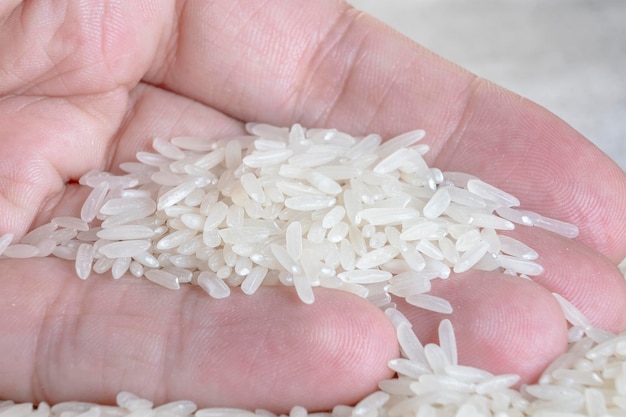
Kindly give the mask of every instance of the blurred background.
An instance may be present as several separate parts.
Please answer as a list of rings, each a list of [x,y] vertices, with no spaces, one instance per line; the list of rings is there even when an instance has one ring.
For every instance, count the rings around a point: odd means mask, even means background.
[[[588,138],[609,155],[626,171],[626,0],[348,0],[353,6],[375,16],[431,50],[479,75],[534,101],[556,114]]]

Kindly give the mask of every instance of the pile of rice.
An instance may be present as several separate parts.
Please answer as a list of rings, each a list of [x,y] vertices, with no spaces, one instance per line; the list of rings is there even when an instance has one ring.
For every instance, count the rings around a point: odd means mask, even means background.
[[[380,382],[379,390],[353,406],[337,406],[326,415],[339,416],[581,416],[626,415],[626,335],[617,336],[592,327],[587,319],[565,299],[555,294],[570,324],[570,350],[547,368],[537,384],[514,389],[518,375],[496,375],[458,363],[452,323],[444,319],[439,326],[439,344],[422,345],[413,332],[409,321],[396,309],[391,296],[402,298],[416,307],[443,313],[453,312],[448,300],[428,294],[433,279],[448,279],[451,272],[462,273],[470,269],[498,270],[527,280],[542,272],[537,253],[524,243],[497,233],[519,225],[540,227],[571,238],[579,232],[575,226],[520,208],[517,198],[470,175],[430,168],[422,158],[429,146],[418,143],[425,133],[417,129],[383,142],[378,134],[358,138],[333,129],[280,128],[263,124],[247,124],[248,135],[217,140],[195,137],[156,138],[153,142],[154,152],[138,152],[137,161],[120,164],[123,175],[94,171],[84,174],[79,183],[92,188],[78,217],[58,217],[26,234],[18,243],[10,233],[0,237],[0,257],[19,258],[53,256],[74,261],[77,276],[85,280],[93,273],[110,273],[113,279],[140,277],[174,290],[185,284],[197,285],[213,298],[227,298],[234,286],[251,295],[262,285],[292,286],[303,303],[314,303],[314,287],[326,287],[355,293],[382,308],[396,329],[403,356],[389,362],[397,377]],[[274,415],[264,410],[250,411],[219,408],[198,410],[190,401],[179,401],[154,408],[152,402],[123,391],[117,398],[118,407],[73,402],[58,405],[0,402],[0,417],[48,416],[89,417],[132,415],[136,417],[194,416],[199,417]],[[296,405],[289,416],[304,417],[308,411]]]

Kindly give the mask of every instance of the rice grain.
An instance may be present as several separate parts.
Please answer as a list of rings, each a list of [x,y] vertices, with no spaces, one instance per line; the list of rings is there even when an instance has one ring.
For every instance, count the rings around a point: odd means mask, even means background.
[[[30,258],[35,257],[39,255],[39,251],[38,247],[28,244],[14,244],[5,248],[2,254],[4,257],[20,259]]]
[[[410,304],[423,309],[439,313],[445,314],[449,314],[453,311],[452,307],[448,301],[442,298],[426,294],[414,294],[406,297],[406,301]]]
[[[6,249],[11,243],[13,241],[14,235],[11,233],[7,233],[1,236],[0,237],[0,256],[3,256],[2,255]]]
[[[166,288],[176,290],[180,288],[178,276],[164,270],[154,269],[149,269],[144,272],[145,277],[149,280]]]
[[[150,241],[146,240],[127,240],[123,241],[108,243],[98,249],[99,253],[110,258],[130,257],[141,254],[143,252],[149,249],[151,245]]]
[[[109,187],[108,183],[103,181],[96,185],[92,190],[86,199],[82,206],[81,211],[81,219],[86,222],[92,221],[96,216],[100,207],[101,206],[108,191]]]
[[[478,179],[469,179],[467,182],[467,190],[483,198],[494,202],[503,207],[515,207],[520,205],[520,201],[515,197],[508,193],[497,188]]]

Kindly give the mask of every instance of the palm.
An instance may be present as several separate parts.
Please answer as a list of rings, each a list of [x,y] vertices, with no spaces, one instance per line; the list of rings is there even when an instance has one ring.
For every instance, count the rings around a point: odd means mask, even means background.
[[[546,271],[538,283],[513,281],[496,274],[468,274],[435,288],[453,301],[463,360],[501,372],[517,371],[531,379],[565,344],[565,326],[550,291],[559,292],[579,306],[596,324],[616,331],[624,327],[624,285],[613,265],[626,254],[623,240],[626,224],[610,220],[626,208],[625,174],[557,119],[533,105],[477,79],[357,14],[333,3],[278,1],[274,4],[188,1],[169,5],[133,2],[82,7],[49,2],[21,4],[0,27],[1,114],[0,127],[0,232],[22,233],[60,213],[77,213],[85,192],[74,181],[90,168],[112,169],[145,147],[150,137],[186,134],[221,136],[241,131],[241,120],[337,127],[356,133],[378,132],[386,136],[419,127],[427,129],[432,162],[441,168],[471,172],[516,194],[526,207],[582,225],[581,237],[574,243],[537,230],[534,239]],[[186,397],[202,403],[221,400],[231,404],[283,409],[296,402],[316,408],[358,399],[388,374],[384,363],[397,353],[392,332],[377,309],[347,295],[322,291],[312,307],[293,306],[288,290],[264,291],[252,298],[235,295],[227,304],[212,302],[191,287],[174,294],[131,279],[115,282],[106,278],[78,282],[68,264],[52,258],[26,262],[2,260],[0,275],[11,277],[0,284],[3,299],[13,301],[0,309],[2,334],[14,334],[0,345],[1,352],[20,352],[17,360],[6,354],[0,375],[0,396],[23,400],[39,397],[53,401],[74,398],[109,402],[117,390],[126,389],[161,400]],[[419,335],[428,339],[440,318],[411,311]],[[257,387],[243,399],[235,395],[246,385]],[[311,376],[294,388],[290,380],[304,374]],[[590,171],[580,177],[582,154]],[[610,309],[593,311],[599,299]],[[270,391],[285,391],[282,398],[267,396]],[[342,364],[344,352],[358,351]],[[359,319],[344,320],[346,310]],[[496,354],[484,355],[484,344]],[[311,360],[301,364],[304,350]],[[191,391],[181,380],[195,383]]]

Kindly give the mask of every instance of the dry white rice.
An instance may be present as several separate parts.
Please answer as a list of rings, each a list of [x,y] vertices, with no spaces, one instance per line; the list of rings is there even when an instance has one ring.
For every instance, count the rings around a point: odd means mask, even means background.
[[[94,269],[100,274],[109,270],[118,279],[127,271],[174,290],[181,283],[165,269],[175,267],[187,270],[195,283],[201,272],[224,280],[234,274],[242,279],[228,281],[242,284],[249,295],[264,283],[266,269],[278,269],[289,275],[282,282],[293,286],[303,302],[314,302],[313,286],[328,286],[368,296],[372,285],[387,283],[383,290],[410,297],[415,305],[440,311],[450,311],[445,301],[423,295],[431,287],[422,281],[448,277],[452,269],[459,274],[471,268],[496,269],[524,276],[538,275],[543,269],[534,261],[538,254],[520,241],[496,234],[498,230],[511,230],[515,223],[537,225],[568,236],[575,235],[577,227],[516,208],[521,202],[513,196],[465,173],[445,172],[427,166],[421,155],[428,149],[417,142],[425,135],[420,129],[383,142],[378,134],[359,139],[333,129],[305,129],[298,125],[288,129],[259,124],[247,124],[249,135],[210,142],[201,138],[179,137],[169,141],[157,137],[153,142],[155,152],[138,152],[136,161],[120,165],[129,174],[117,176],[99,171],[87,172],[78,182],[93,189],[82,206],[81,218],[58,217],[11,245],[12,235],[0,237],[0,248],[4,257],[20,258],[52,255],[75,260],[77,275],[85,280]],[[414,286],[394,285],[390,279],[400,271],[414,271]],[[251,280],[245,278],[254,270]]]
[[[513,390],[517,375],[497,375],[458,364],[456,342],[450,321],[441,321],[438,344],[422,345],[391,301],[391,293],[418,307],[444,313],[453,311],[448,300],[428,294],[432,280],[473,269],[497,270],[527,278],[542,272],[537,253],[525,244],[496,232],[515,228],[515,224],[540,227],[573,238],[579,233],[577,227],[521,208],[519,199],[470,175],[428,167],[422,156],[429,148],[417,142],[425,135],[420,129],[385,141],[375,134],[360,138],[332,129],[281,128],[262,124],[247,124],[248,135],[214,141],[191,137],[153,140],[154,152],[138,152],[137,161],[120,165],[128,174],[118,176],[96,171],[86,173],[78,182],[93,189],[81,208],[80,218],[58,217],[14,242],[11,233],[0,237],[0,257],[21,258],[51,255],[74,261],[78,277],[87,280],[91,273],[109,272],[114,279],[144,278],[171,290],[183,284],[196,284],[213,298],[227,298],[233,286],[240,286],[243,292],[251,295],[262,285],[291,285],[302,302],[314,303],[314,287],[329,287],[354,293],[383,308],[396,329],[403,356],[388,363],[398,377],[380,383],[380,389],[353,406],[337,406],[324,416],[580,416],[626,415],[626,335],[616,336],[591,328],[587,319],[569,302],[555,293],[570,323],[570,351],[549,366],[538,384]],[[122,391],[117,397],[117,407],[71,402],[56,405],[0,402],[1,417],[44,416],[170,415],[203,417],[273,415],[265,411],[255,412],[223,408],[198,410],[192,402],[180,401],[154,408],[151,402]],[[306,416],[308,411],[296,405],[289,416]],[[266,283],[269,271],[279,272],[278,278]],[[577,366],[586,360],[584,370]]]

